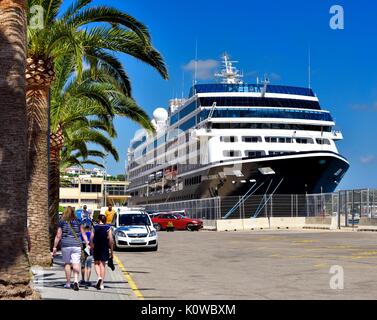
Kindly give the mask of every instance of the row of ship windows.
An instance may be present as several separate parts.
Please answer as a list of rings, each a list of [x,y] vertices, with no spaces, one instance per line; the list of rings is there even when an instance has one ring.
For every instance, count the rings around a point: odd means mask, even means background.
[[[263,118],[282,118],[297,119],[314,120],[329,121],[333,121],[330,113],[326,112],[310,110],[303,110],[281,109],[259,108],[218,108],[213,111],[212,118],[244,118],[248,117]],[[207,119],[211,111],[208,109],[201,111],[200,116],[201,120]]]
[[[331,126],[324,126],[310,125],[298,124],[276,123],[232,123],[226,122],[228,123],[213,123],[212,126],[213,129],[269,129],[292,130],[315,131],[331,132],[332,128]]]
[[[298,138],[284,137],[278,137],[274,136],[276,137],[266,137],[264,138],[265,142],[270,143],[294,143],[294,140],[296,143],[303,144],[314,144],[314,140],[312,138],[296,137]],[[258,136],[243,136],[242,138],[242,142],[253,143],[257,143],[262,142],[262,137]],[[235,143],[239,141],[237,136],[221,136],[220,139],[221,142],[231,143]],[[325,145],[329,145],[331,144],[329,139],[319,138],[317,138],[316,141],[317,144]]]
[[[257,151],[253,150],[246,150],[245,152],[245,156],[249,158],[259,158],[265,156],[266,156],[266,152],[261,150]],[[223,156],[226,157],[242,157],[242,152],[239,150],[224,150],[223,152]],[[291,151],[269,151],[268,153],[270,156],[287,155],[291,154],[295,154],[297,152]]]
[[[315,131],[324,132],[331,132],[332,128],[331,126],[321,126],[311,125],[297,124],[275,123],[231,123],[212,123],[212,128],[215,129],[270,129],[293,130]],[[174,130],[160,137],[146,147],[145,152],[143,149],[143,155],[148,151],[159,147],[168,142],[176,135],[172,134]],[[181,131],[186,131],[196,125],[196,117],[193,117],[178,127]],[[147,140],[144,138],[139,141],[134,142],[131,148],[136,148]],[[190,134],[186,133],[186,141],[189,141]]]
[[[314,144],[314,139],[305,137],[295,137],[297,138],[287,137],[272,136],[268,137],[265,137],[264,140],[267,143],[288,143],[309,144]],[[242,136],[242,142],[249,143],[261,143],[264,139],[260,136]],[[239,137],[235,136],[221,136],[220,139],[221,142],[230,143],[236,143],[239,141]],[[132,177],[133,176],[137,175],[142,172],[153,168],[155,166],[152,164],[148,164],[131,173]],[[330,139],[320,138],[315,138],[315,142],[320,145],[331,145]],[[138,166],[138,162],[134,162],[130,166],[130,170]],[[177,156],[177,154],[174,155]]]
[[[294,138],[290,137],[271,136],[269,137],[265,137],[264,140],[267,143],[288,143],[309,144],[314,144],[314,140],[312,138],[298,137]],[[261,143],[264,139],[260,136],[241,136],[242,142],[249,143]],[[227,143],[236,143],[239,141],[239,137],[235,136],[220,136],[220,141]],[[316,138],[315,140],[317,144],[324,145],[331,145],[330,140],[323,138]],[[137,162],[131,162],[130,169],[137,167]],[[145,148],[142,153],[144,155],[147,153]],[[151,169],[153,165],[150,165]]]
[[[320,110],[320,106],[318,101],[314,101],[291,99],[271,98],[249,97],[207,97],[205,98],[200,98],[194,101],[183,108],[179,111],[173,114],[171,118],[171,124],[175,123],[189,114],[195,110],[199,107],[211,107],[215,102],[218,107],[261,107],[294,108],[316,110]]]
[[[238,107],[251,107],[255,106],[262,107],[269,107],[292,108],[308,109],[317,110],[321,110],[320,105],[318,101],[304,100],[297,99],[275,98],[249,97],[203,97],[199,99],[200,102],[200,106],[205,106],[210,107],[216,102],[217,107],[225,107],[229,106]]]
[[[264,106],[266,108],[235,108],[237,107],[216,109],[213,112],[212,117],[219,118],[253,117],[272,118],[291,118],[328,121],[334,121],[328,112],[315,111],[312,109],[319,110],[321,108],[305,108],[305,106],[290,104],[285,101],[285,104],[280,103],[276,105],[273,104]],[[195,101],[171,116],[170,124],[173,125],[197,109],[198,107]],[[209,117],[210,110],[202,110],[199,117],[201,121]],[[219,103],[217,107],[231,106],[248,107],[253,106],[251,105],[242,105],[232,104],[228,105],[224,103]],[[272,109],[267,107],[290,108],[298,108],[301,106],[304,110],[280,109]],[[203,107],[211,107],[213,103],[219,101],[218,100],[211,102],[211,101],[204,105],[200,105]],[[256,103],[254,106],[259,106]]]
[[[223,92],[262,92],[263,90],[264,84],[247,84],[244,83],[240,84],[198,84],[191,88],[190,93],[190,97],[195,93]],[[276,85],[267,85],[266,92],[269,93],[274,93],[289,94],[309,96],[314,96],[312,89],[308,88],[296,87]]]

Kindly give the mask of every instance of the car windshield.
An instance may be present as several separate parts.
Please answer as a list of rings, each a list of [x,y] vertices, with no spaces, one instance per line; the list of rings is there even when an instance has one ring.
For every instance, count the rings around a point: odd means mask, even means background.
[[[119,216],[119,225],[122,226],[139,226],[150,225],[150,221],[147,215],[143,214],[124,214]]]

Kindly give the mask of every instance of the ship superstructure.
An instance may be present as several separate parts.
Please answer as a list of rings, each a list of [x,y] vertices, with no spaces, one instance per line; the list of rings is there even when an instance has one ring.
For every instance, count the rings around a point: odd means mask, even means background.
[[[223,60],[224,67],[216,76],[221,82],[210,84],[194,84],[187,99],[171,99],[168,110],[161,108],[155,109],[153,123],[157,133],[151,136],[142,131],[138,132],[131,142],[128,152],[128,178],[130,182],[129,190],[133,204],[143,204],[148,196],[148,203],[160,203],[218,196],[243,195],[251,190],[256,193],[294,193],[299,194],[323,192],[332,192],[343,177],[349,166],[347,160],[338,153],[336,142],[343,139],[341,132],[334,130],[335,123],[329,111],[322,110],[317,97],[310,88],[276,85],[272,85],[267,78],[254,84],[247,84],[242,81],[242,75],[234,66],[234,62],[225,54]]]

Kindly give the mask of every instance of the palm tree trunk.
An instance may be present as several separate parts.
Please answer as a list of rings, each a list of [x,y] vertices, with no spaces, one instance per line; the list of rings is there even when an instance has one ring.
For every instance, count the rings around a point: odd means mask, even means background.
[[[60,192],[60,149],[54,147],[50,145],[50,156],[49,179],[49,222],[50,220],[49,228],[50,242],[50,246],[53,246],[54,238],[57,230],[57,226],[59,218],[58,212],[59,208]]]
[[[27,224],[27,198],[26,194],[27,186],[26,171],[27,155],[27,144],[25,90],[26,30],[26,18],[25,14],[26,0],[0,0],[0,99],[1,103],[0,124],[0,177],[0,299],[29,298],[33,297],[33,292],[30,287],[29,261],[27,255],[25,236]]]
[[[49,95],[51,84],[55,77],[54,76],[53,66],[50,60],[37,57],[27,57],[26,73],[27,87],[26,93],[28,124],[28,162],[27,171],[29,179],[28,192],[28,216],[30,227],[30,236],[32,247],[30,254],[30,260],[33,265],[48,266],[52,264],[51,253],[50,255],[49,226],[48,180],[49,176]]]
[[[32,85],[28,81],[26,94],[28,122],[28,157],[29,155],[27,170],[29,179],[28,192],[28,217],[30,229],[31,250],[30,255],[30,260],[33,265],[47,266],[51,264],[51,259],[49,239],[48,195],[48,138],[49,134],[48,125],[48,111],[49,87]]]

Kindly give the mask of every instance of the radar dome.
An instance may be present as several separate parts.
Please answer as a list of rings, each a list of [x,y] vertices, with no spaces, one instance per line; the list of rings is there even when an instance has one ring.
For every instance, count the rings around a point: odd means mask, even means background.
[[[168,118],[168,112],[163,108],[157,108],[153,113],[153,117],[156,121],[157,123],[160,122],[166,122]]]
[[[152,126],[156,129],[157,128],[157,124],[155,119],[153,119],[150,121]]]

